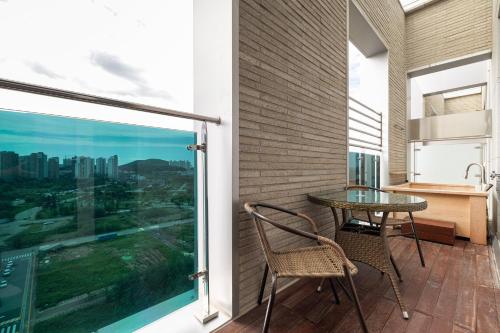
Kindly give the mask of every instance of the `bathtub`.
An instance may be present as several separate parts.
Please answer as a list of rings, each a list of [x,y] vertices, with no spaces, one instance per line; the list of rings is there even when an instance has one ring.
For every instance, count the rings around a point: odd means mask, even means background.
[[[456,235],[469,238],[472,243],[487,245],[487,202],[488,194],[485,186],[426,183],[415,183],[411,182],[399,185],[387,186],[382,189],[391,192],[418,196],[426,199],[428,203],[428,207],[426,210],[414,213],[414,217],[455,223],[456,227]],[[397,213],[396,217],[404,217],[403,213]]]

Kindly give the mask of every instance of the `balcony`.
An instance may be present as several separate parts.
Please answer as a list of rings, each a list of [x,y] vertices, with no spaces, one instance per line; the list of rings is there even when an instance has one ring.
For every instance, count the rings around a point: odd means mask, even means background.
[[[136,3],[111,0],[33,2],[0,0],[0,157],[0,333],[175,332],[500,332],[499,137],[499,0],[369,0],[331,1],[203,0]]]

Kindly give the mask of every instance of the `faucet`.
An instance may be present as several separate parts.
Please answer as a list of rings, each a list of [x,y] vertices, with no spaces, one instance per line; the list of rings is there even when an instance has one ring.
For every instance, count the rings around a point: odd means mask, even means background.
[[[471,166],[476,165],[480,167],[481,173],[481,180],[482,184],[486,184],[487,183],[486,179],[486,175],[484,166],[478,163],[471,163],[467,166],[464,179],[468,179],[469,168],[470,170]]]

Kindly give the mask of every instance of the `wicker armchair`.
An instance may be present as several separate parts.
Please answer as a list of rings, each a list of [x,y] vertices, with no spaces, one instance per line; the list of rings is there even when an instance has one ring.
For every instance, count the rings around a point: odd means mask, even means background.
[[[262,331],[267,332],[268,330],[277,287],[277,279],[283,277],[301,278],[305,277],[328,278],[335,296],[338,300],[331,278],[345,277],[349,284],[360,322],[364,332],[368,331],[353,281],[352,275],[358,273],[357,267],[347,259],[341,247],[332,240],[318,235],[318,230],[315,222],[308,216],[279,207],[262,203],[245,203],[244,208],[253,218],[267,263],[265,268],[258,299],[258,304],[262,303],[263,294],[268,272],[271,271],[272,279],[272,286]],[[316,241],[319,245],[282,251],[274,251],[269,243],[264,229],[263,222],[290,233]],[[258,212],[260,207],[289,214],[306,220],[312,227],[314,234],[293,228],[272,220]]]
[[[408,211],[408,216],[402,219],[400,218],[395,218],[387,217],[386,226],[394,231],[395,230],[400,230],[403,224],[410,224],[412,232],[408,233],[397,232],[388,234],[387,237],[402,236],[410,236],[415,239],[422,267],[425,267],[425,263],[419,240],[416,232],[414,220],[412,213]],[[351,211],[351,218],[359,221],[368,222],[372,226],[380,226],[382,218],[374,215],[373,212],[361,211]],[[380,189],[361,185],[352,185],[345,188],[347,190],[371,190],[381,192],[386,192]],[[402,281],[402,278],[398,268],[391,254],[390,259],[394,266],[398,278]]]

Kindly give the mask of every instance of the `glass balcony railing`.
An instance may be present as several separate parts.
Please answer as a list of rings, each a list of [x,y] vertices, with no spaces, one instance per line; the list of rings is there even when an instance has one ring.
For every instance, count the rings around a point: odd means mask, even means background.
[[[198,143],[194,132],[12,111],[0,109],[0,332],[49,332],[53,333],[84,332],[127,332],[132,331],[198,299],[197,283],[187,278],[198,270],[197,235],[197,152],[187,150],[186,146]]]
[[[381,186],[380,181],[380,156],[371,154],[354,152],[349,152],[349,185],[363,185],[378,188]]]

